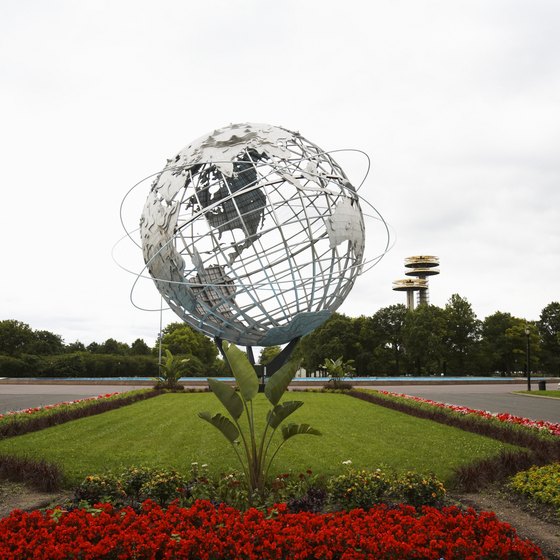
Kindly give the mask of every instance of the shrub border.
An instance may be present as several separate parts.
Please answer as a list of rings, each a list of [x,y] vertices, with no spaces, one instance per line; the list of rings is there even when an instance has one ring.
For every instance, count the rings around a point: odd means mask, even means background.
[[[44,492],[54,492],[60,490],[62,486],[63,474],[60,468],[55,464],[41,459],[39,460],[24,456],[23,457],[7,455],[0,455],[0,479],[8,480],[14,482],[20,482],[30,486],[39,491]]]

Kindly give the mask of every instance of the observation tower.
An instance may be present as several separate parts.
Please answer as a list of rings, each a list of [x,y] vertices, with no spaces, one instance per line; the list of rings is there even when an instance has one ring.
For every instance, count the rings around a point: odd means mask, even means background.
[[[407,291],[407,305],[408,309],[414,309],[414,292],[418,291],[418,305],[429,303],[429,294],[428,277],[438,275],[440,272],[438,268],[439,264],[439,257],[428,255],[419,255],[405,258],[405,275],[413,278],[397,280],[393,282],[393,291]]]

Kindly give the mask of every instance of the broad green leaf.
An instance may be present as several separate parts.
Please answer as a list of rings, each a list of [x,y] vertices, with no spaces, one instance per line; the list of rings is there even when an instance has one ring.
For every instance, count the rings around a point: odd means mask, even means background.
[[[265,394],[272,405],[277,405],[295,375],[298,368],[298,363],[294,361],[289,361],[285,364],[268,379],[265,386]]]
[[[296,435],[302,434],[317,435],[321,435],[321,432],[313,428],[308,424],[297,424],[291,423],[287,425],[282,427],[282,434],[284,441]]]
[[[240,397],[233,387],[223,382],[213,378],[208,378],[209,387],[233,418],[237,420],[243,412],[243,403]]]
[[[246,401],[250,401],[257,395],[259,382],[255,371],[244,352],[243,352],[233,344],[229,344],[223,340],[223,348],[231,368],[240,390],[242,396]]]
[[[267,417],[267,421],[270,426],[275,429],[290,415],[301,406],[304,404],[302,401],[288,401],[276,406],[268,412]]]
[[[226,438],[230,443],[234,444],[236,439],[239,437],[239,432],[236,426],[226,417],[219,413],[218,413],[213,416],[208,412],[199,412],[199,417],[208,422],[218,429]]]

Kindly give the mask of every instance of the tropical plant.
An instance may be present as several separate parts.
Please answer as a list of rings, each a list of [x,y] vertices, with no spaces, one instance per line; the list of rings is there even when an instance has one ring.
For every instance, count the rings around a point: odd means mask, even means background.
[[[302,406],[304,402],[293,400],[279,403],[295,374],[298,364],[291,361],[285,364],[268,379],[264,392],[272,407],[267,413],[265,427],[259,439],[254,417],[253,402],[259,390],[259,380],[255,371],[245,354],[235,346],[224,341],[223,348],[239,388],[239,392],[232,386],[213,378],[208,378],[209,387],[231,416],[231,420],[220,413],[212,415],[208,412],[200,412],[199,416],[219,430],[232,446],[244,472],[248,484],[249,500],[256,492],[260,497],[264,497],[265,485],[271,464],[279,451],[286,442],[294,436],[301,434],[320,435],[319,431],[306,424],[289,423],[281,427],[282,439],[271,454],[272,440],[277,430],[286,418]],[[244,413],[247,418],[242,427],[240,420]]]
[[[327,372],[330,378],[329,385],[333,388],[338,389],[342,389],[344,388],[349,389],[353,388],[346,382],[342,380],[345,378],[350,377],[355,373],[355,369],[352,364],[353,364],[354,360],[343,361],[343,357],[341,356],[334,360],[327,358],[321,367],[327,370]]]
[[[156,388],[163,389],[177,389],[181,388],[179,380],[185,372],[185,367],[189,360],[188,358],[178,359],[167,349],[165,349],[165,356],[160,366],[160,375],[154,379],[156,382]]]

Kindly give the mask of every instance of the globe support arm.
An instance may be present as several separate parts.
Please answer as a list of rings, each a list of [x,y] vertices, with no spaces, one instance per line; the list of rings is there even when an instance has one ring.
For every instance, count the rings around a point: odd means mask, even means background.
[[[290,358],[301,337],[294,337],[285,347],[271,362],[262,368],[255,364],[254,354],[252,346],[246,346],[246,350],[249,361],[255,368],[260,377],[264,378],[266,376],[268,377],[272,375],[282,367]],[[229,364],[227,357],[222,347],[223,339],[215,336],[214,341],[223,359]]]

